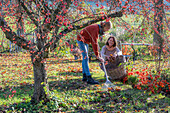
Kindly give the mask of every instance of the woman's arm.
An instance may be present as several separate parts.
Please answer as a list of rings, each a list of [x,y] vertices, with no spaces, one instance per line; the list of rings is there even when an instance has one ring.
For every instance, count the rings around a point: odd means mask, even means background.
[[[102,58],[106,60],[106,56],[108,55],[105,55],[105,49],[106,51],[105,47],[107,46],[103,46],[101,52],[101,56],[104,57]]]
[[[116,49],[118,57],[120,55],[122,55],[122,51],[120,51],[120,50],[117,46]]]
[[[120,50],[117,46],[116,49],[117,53],[121,51]]]

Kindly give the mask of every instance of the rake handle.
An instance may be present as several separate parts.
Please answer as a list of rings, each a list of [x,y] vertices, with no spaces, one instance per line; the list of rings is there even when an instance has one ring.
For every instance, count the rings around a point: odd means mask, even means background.
[[[106,77],[107,82],[108,81],[108,77],[107,73],[104,62],[102,62],[104,70]]]

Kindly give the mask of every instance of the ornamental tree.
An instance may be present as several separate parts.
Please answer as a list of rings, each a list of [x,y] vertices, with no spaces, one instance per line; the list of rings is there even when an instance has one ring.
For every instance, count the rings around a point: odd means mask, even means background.
[[[107,1],[103,0],[95,1],[91,0],[87,1],[81,0],[2,0],[0,3],[0,27],[8,40],[15,44],[23,49],[27,50],[30,54],[33,67],[34,77],[34,91],[31,102],[38,102],[41,100],[48,100],[48,96],[45,92],[43,87],[48,85],[47,84],[46,58],[48,57],[50,51],[52,51],[56,48],[55,44],[58,42],[69,33],[77,33],[74,31],[78,31],[87,26],[104,20],[109,21],[109,20],[114,21],[115,17],[121,17],[125,15],[124,17],[131,15],[143,15],[143,21],[150,21],[154,11],[155,11],[155,17],[154,21],[158,24],[162,25],[161,20],[162,22],[163,14],[162,16],[163,11],[157,10],[159,6],[160,6],[166,9],[166,5],[163,4],[162,0],[132,0],[134,1],[126,0],[117,0]],[[132,26],[131,26],[121,18],[118,19],[123,22],[120,26],[124,27],[128,31],[132,33],[140,31],[140,24],[136,29],[132,29]],[[164,29],[159,27],[158,29],[159,25],[153,26],[153,29],[157,35],[162,33],[161,29]],[[27,40],[27,35],[31,33],[36,33],[35,41],[33,36]],[[156,39],[157,36],[155,34],[154,39]],[[158,16],[161,18],[157,21]],[[156,4],[159,2],[161,4]],[[46,89],[49,90],[47,86]],[[160,11],[160,15],[158,14]],[[143,22],[140,23],[143,24]]]
[[[30,52],[31,56],[31,60],[33,65],[34,79],[34,93],[32,97],[32,102],[38,102],[41,100],[45,100],[45,101],[49,100],[47,95],[43,87],[47,85],[47,81],[46,62],[45,60],[48,56],[50,50],[54,50],[55,48],[54,44],[56,43],[63,37],[68,33],[72,32],[72,31],[81,29],[89,25],[103,20],[122,16],[122,11],[117,12],[113,12],[111,8],[112,3],[108,4],[109,10],[105,10],[102,5],[99,12],[94,12],[94,8],[90,7],[84,7],[84,2],[69,0],[12,0],[4,0],[0,2],[1,6],[0,21],[0,27],[4,33],[7,39],[18,46]],[[36,36],[36,41],[27,39],[27,34],[32,33],[30,32],[35,32]],[[27,31],[26,27],[32,26],[32,30]],[[16,28],[20,32],[18,33],[16,32]],[[48,91],[48,87],[47,88]]]

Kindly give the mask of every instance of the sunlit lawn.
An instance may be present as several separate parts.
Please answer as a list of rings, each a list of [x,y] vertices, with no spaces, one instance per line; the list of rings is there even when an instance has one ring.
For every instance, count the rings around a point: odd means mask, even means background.
[[[74,61],[73,57],[68,57],[60,58],[56,57],[52,57],[47,59],[47,65],[48,81],[52,97],[56,99],[58,107],[56,111],[78,112],[82,111],[87,112],[105,112],[103,111],[112,112],[110,111],[119,112],[158,112],[156,111],[163,112],[168,112],[170,104],[170,99],[163,94],[151,94],[150,92],[136,89],[133,89],[131,85],[116,81],[112,83],[116,85],[116,89],[103,89],[102,86],[105,82],[104,73],[99,66],[99,62],[96,61],[90,62],[90,70],[94,78],[101,83],[98,85],[90,85],[81,81],[82,77],[81,70],[81,61],[79,60]],[[52,109],[47,105],[42,105],[42,104],[35,106],[31,106],[29,102],[33,93],[33,88],[34,90],[33,83],[34,83],[33,78],[33,73],[31,61],[29,55],[20,53],[20,54],[15,53],[13,54],[3,54],[3,56],[0,56],[0,110],[7,111],[17,111],[17,110],[21,111],[25,110],[26,111],[32,111],[38,112],[49,111]],[[138,67],[138,71],[142,67],[147,66],[140,62],[141,61],[136,61],[134,67]]]

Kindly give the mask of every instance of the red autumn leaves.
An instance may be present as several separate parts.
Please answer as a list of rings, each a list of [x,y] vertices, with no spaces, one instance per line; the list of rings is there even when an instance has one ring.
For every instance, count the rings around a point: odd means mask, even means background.
[[[156,93],[156,92],[158,93],[164,89],[165,89],[165,86],[167,86],[165,91],[168,92],[170,92],[170,83],[163,79],[162,79],[160,75],[156,75],[152,74],[151,70],[148,70],[148,68],[143,69],[140,71],[134,71],[137,70],[133,68],[129,71],[128,72],[128,76],[124,78],[124,83],[129,80],[127,79],[132,76],[137,76],[139,80],[137,84],[136,83],[134,87],[140,90],[147,90],[153,92],[151,93]]]

